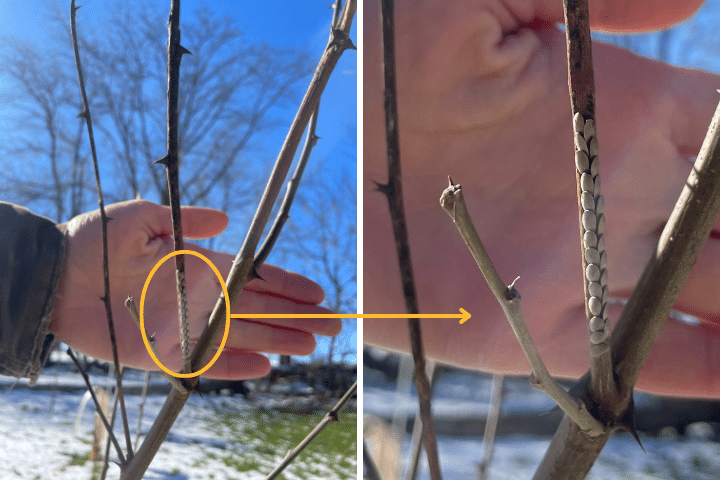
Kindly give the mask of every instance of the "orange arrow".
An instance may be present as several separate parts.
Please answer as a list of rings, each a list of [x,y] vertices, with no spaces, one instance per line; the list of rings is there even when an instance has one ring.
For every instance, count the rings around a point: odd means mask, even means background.
[[[464,309],[460,307],[460,314],[231,314],[230,318],[242,318],[246,319],[253,318],[394,318],[404,319],[411,318],[458,318],[461,325],[471,317],[471,314]]]

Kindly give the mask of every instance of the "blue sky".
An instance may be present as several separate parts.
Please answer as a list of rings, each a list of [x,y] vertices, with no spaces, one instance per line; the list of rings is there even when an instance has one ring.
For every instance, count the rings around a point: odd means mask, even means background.
[[[690,19],[662,32],[656,32],[622,35],[594,34],[593,38],[627,48],[641,55],[661,60],[674,65],[692,68],[697,68],[713,72],[720,73],[720,39],[717,35],[717,26],[720,15],[720,0],[707,0],[704,4]]]
[[[329,23],[332,15],[331,0],[316,0],[265,2],[252,1],[238,2],[213,0],[199,1],[184,0],[182,4],[181,25],[192,22],[193,11],[203,4],[218,15],[231,17],[248,38],[280,47],[302,48],[311,53],[313,68],[327,43],[329,32]],[[351,176],[354,183],[357,170],[354,153],[356,145],[348,146],[348,134],[357,130],[357,55],[355,51],[345,51],[324,93],[317,130],[321,138],[314,150],[308,170],[313,170],[313,161],[322,161],[324,168],[332,174]],[[63,15],[68,15],[70,1],[57,2],[44,0],[13,1],[0,0],[0,36],[13,36],[33,43],[40,48],[45,44],[59,41],[46,26],[53,16],[53,8],[59,8]],[[79,33],[101,27],[112,20],[112,6],[116,0],[76,0],[80,7],[77,17]],[[264,136],[263,140],[269,162],[274,162],[296,108],[292,107],[286,111],[274,112],[287,120],[287,124]],[[239,227],[218,241],[217,246],[234,254],[239,247],[245,227]],[[302,261],[291,260],[281,266],[304,273]],[[149,2],[160,6],[162,11],[169,12],[170,0]],[[291,219],[302,226],[303,216],[298,210]],[[309,78],[298,83],[299,91],[305,92]],[[231,217],[231,224],[244,223],[244,219]],[[356,17],[351,34],[356,43]],[[112,182],[112,178],[103,178],[104,187]],[[347,342],[356,345],[355,335]],[[0,91],[5,86],[0,78]],[[356,216],[354,210],[347,215]],[[68,50],[72,46],[68,38]]]

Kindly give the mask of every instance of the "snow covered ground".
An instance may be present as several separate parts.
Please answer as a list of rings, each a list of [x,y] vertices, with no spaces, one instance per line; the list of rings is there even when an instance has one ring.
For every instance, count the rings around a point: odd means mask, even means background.
[[[631,437],[623,432],[616,433],[609,441],[587,478],[593,480],[631,479],[636,480],[720,480],[720,446],[716,425],[704,422],[697,422],[689,426],[686,435],[677,435],[670,427],[659,436],[641,435],[644,452]],[[526,381],[506,382],[500,422],[516,433],[499,435],[496,439],[493,459],[490,465],[488,479],[493,480],[528,479],[532,477],[550,442],[555,426],[551,425],[548,434],[538,435],[526,433],[533,430],[548,430],[527,422],[544,423],[549,421],[542,414],[554,407],[553,402],[541,392],[532,389]],[[488,376],[480,376],[475,372],[456,371],[452,373],[443,372],[438,380],[432,406],[439,431],[465,430],[464,426],[484,418],[489,408],[490,380]],[[396,385],[377,372],[365,368],[364,373],[363,411],[365,415],[370,414],[387,420],[394,419],[397,425],[405,425],[405,419],[414,417],[417,408],[417,400],[412,385],[396,390]],[[483,456],[482,433],[474,436],[461,435],[440,435],[438,439],[443,478],[449,480],[476,478],[477,466]],[[404,431],[400,434],[402,471],[406,471],[410,437]],[[636,402],[653,402],[653,396],[636,395]],[[424,455],[421,479],[429,479]]]
[[[93,407],[90,401],[83,411],[77,436],[73,431],[83,392],[60,392],[47,388],[53,384],[64,387],[83,384],[80,375],[50,368],[44,371],[39,382],[40,388],[28,389],[24,380],[9,392],[5,393],[14,379],[0,377],[0,459],[0,475],[2,479],[74,480],[91,479],[92,462],[87,460],[93,436]],[[236,396],[192,395],[145,476],[147,480],[261,479],[282,460],[287,450],[270,448],[259,439],[250,437],[237,429],[234,423],[218,423],[218,417],[239,418],[252,422],[259,416],[257,405]],[[336,454],[314,453],[296,460],[286,471],[285,479],[323,478],[355,478],[357,465],[355,451],[349,458],[337,458]],[[146,434],[165,399],[165,395],[148,395],[141,431]],[[130,429],[134,439],[138,423],[139,394],[126,397]],[[127,386],[139,386],[143,380],[141,372],[128,372]],[[106,385],[106,376],[95,374],[92,380],[94,385]],[[118,479],[119,469],[111,463],[108,478]],[[118,421],[115,432],[123,446],[125,444]],[[356,422],[356,415],[348,414],[345,418],[345,425]],[[272,406],[273,398],[268,397],[263,400],[264,407]],[[153,384],[167,384],[159,376]],[[337,425],[331,423],[325,431]]]
[[[679,440],[675,439],[642,438],[645,453],[630,436],[620,433],[610,439],[586,480],[717,480],[720,476],[720,444],[700,439]],[[516,435],[496,438],[495,449],[488,476],[489,480],[508,480],[531,479],[550,442],[550,438],[527,435]],[[439,440],[439,452],[444,480],[455,480],[476,478],[476,466],[483,454],[482,439],[473,439],[441,436]],[[423,473],[419,478],[428,480],[427,468],[423,457]],[[408,448],[407,437],[402,447],[405,452]]]

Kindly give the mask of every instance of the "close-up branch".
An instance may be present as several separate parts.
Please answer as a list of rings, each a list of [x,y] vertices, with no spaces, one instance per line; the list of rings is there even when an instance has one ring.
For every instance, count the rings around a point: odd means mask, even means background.
[[[514,285],[517,279],[508,286],[502,281],[486,251],[469,215],[460,184],[454,184],[450,179],[450,184],[443,192],[440,199],[440,204],[453,221],[468,247],[492,291],[502,308],[532,368],[531,384],[551,397],[563,411],[589,435],[594,437],[603,434],[606,428],[590,414],[584,404],[571,396],[551,377],[531,337],[520,308],[520,296]]]
[[[588,6],[588,0],[565,0],[563,4],[565,18],[569,84],[575,148],[575,162],[580,234],[581,260],[585,298],[585,311],[587,323],[590,354],[590,396],[597,404],[607,400],[614,401],[617,391],[612,372],[612,363],[609,345],[610,326],[608,320],[608,277],[604,230],[605,223],[604,200],[600,191],[599,158],[599,145],[596,133],[597,125],[595,114],[595,88]]]
[[[621,315],[612,333],[611,342],[612,359],[618,388],[617,404],[604,404],[605,414],[614,414],[615,425],[634,431],[632,412],[632,391],[641,369],[667,318],[680,290],[686,281],[701,249],[709,237],[713,224],[720,214],[720,104],[715,112],[698,157],[663,231],[657,246]],[[610,435],[604,435],[591,441],[573,424],[564,419],[554,437],[535,478],[580,478],[588,473]],[[581,396],[588,379],[587,373],[575,388]],[[558,472],[572,472],[566,477],[556,476]]]
[[[397,91],[395,65],[394,0],[382,0],[383,60],[385,99],[385,118],[388,166],[388,183],[377,185],[378,190],[386,195],[388,200],[400,271],[407,314],[419,314],[419,307],[415,285],[403,202],[400,159],[400,149],[397,104]],[[431,480],[438,480],[442,478],[437,447],[436,437],[432,421],[430,385],[426,372],[421,330],[419,318],[408,319],[411,348],[415,366],[415,375],[420,412],[420,419],[423,423],[423,439],[427,456]]]

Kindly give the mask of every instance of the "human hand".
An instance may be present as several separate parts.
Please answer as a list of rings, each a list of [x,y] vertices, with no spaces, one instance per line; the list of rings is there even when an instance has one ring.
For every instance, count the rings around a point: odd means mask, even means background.
[[[170,209],[147,201],[128,201],[106,207],[107,215],[113,220],[108,223],[108,243],[111,299],[120,363],[135,368],[158,369],[146,350],[139,329],[123,304],[128,295],[134,297],[138,305],[143,286],[151,270],[160,259],[173,250]],[[60,227],[66,230],[69,240],[68,256],[50,327],[51,332],[70,346],[96,358],[113,360],[104,303],[98,298],[104,296],[101,223],[98,210],[75,217]],[[337,319],[279,319],[243,320],[232,318],[225,350],[213,366],[204,375],[212,378],[237,379],[259,377],[269,372],[269,362],[261,353],[296,355],[308,355],[316,348],[313,334],[337,335],[342,323]],[[258,272],[263,279],[250,281],[234,304],[232,313],[322,314],[331,312],[317,305],[325,297],[321,287],[303,276],[264,264]],[[181,367],[180,339],[174,261],[168,260],[158,269],[147,290],[144,315],[146,330],[155,337],[161,360],[166,367],[178,371]],[[191,342],[199,337],[221,292],[220,283],[212,271],[201,259],[188,255],[185,259]],[[206,208],[184,207],[182,213],[184,238],[208,238],[223,232],[229,220],[223,212]],[[186,242],[184,248],[199,252],[213,262],[225,279],[235,257],[202,248]]]
[[[453,313],[461,306],[474,315],[465,325],[433,320],[422,323],[427,354],[449,363],[507,374],[529,373],[529,366],[506,320],[455,228],[437,203],[449,175],[461,185],[477,229],[502,278],[508,283],[517,276],[524,314],[532,335],[552,375],[578,378],[589,367],[580,255],[572,135],[564,35],[554,24],[563,21],[560,1],[485,1],[475,2],[396,2],[396,44],[403,185],[413,261],[421,310],[430,313]],[[698,152],[717,101],[718,76],[670,66],[633,55],[625,50],[595,42],[592,47],[595,69],[597,122],[603,191],[606,201],[606,248],[609,256],[610,320],[615,321],[640,276],[692,167],[688,159]],[[720,218],[674,308],[697,317],[702,325],[689,325],[670,317],[648,358],[637,384],[640,389],[673,395],[720,396]],[[364,232],[365,260],[365,312],[401,312],[403,303],[387,205],[370,182],[386,180],[382,87],[379,0],[365,2],[364,131],[365,180]],[[619,1],[590,2],[591,26],[618,31],[664,27],[686,18],[701,2],[627,2]],[[392,321],[364,320],[364,339],[371,344],[408,351],[406,331]]]

